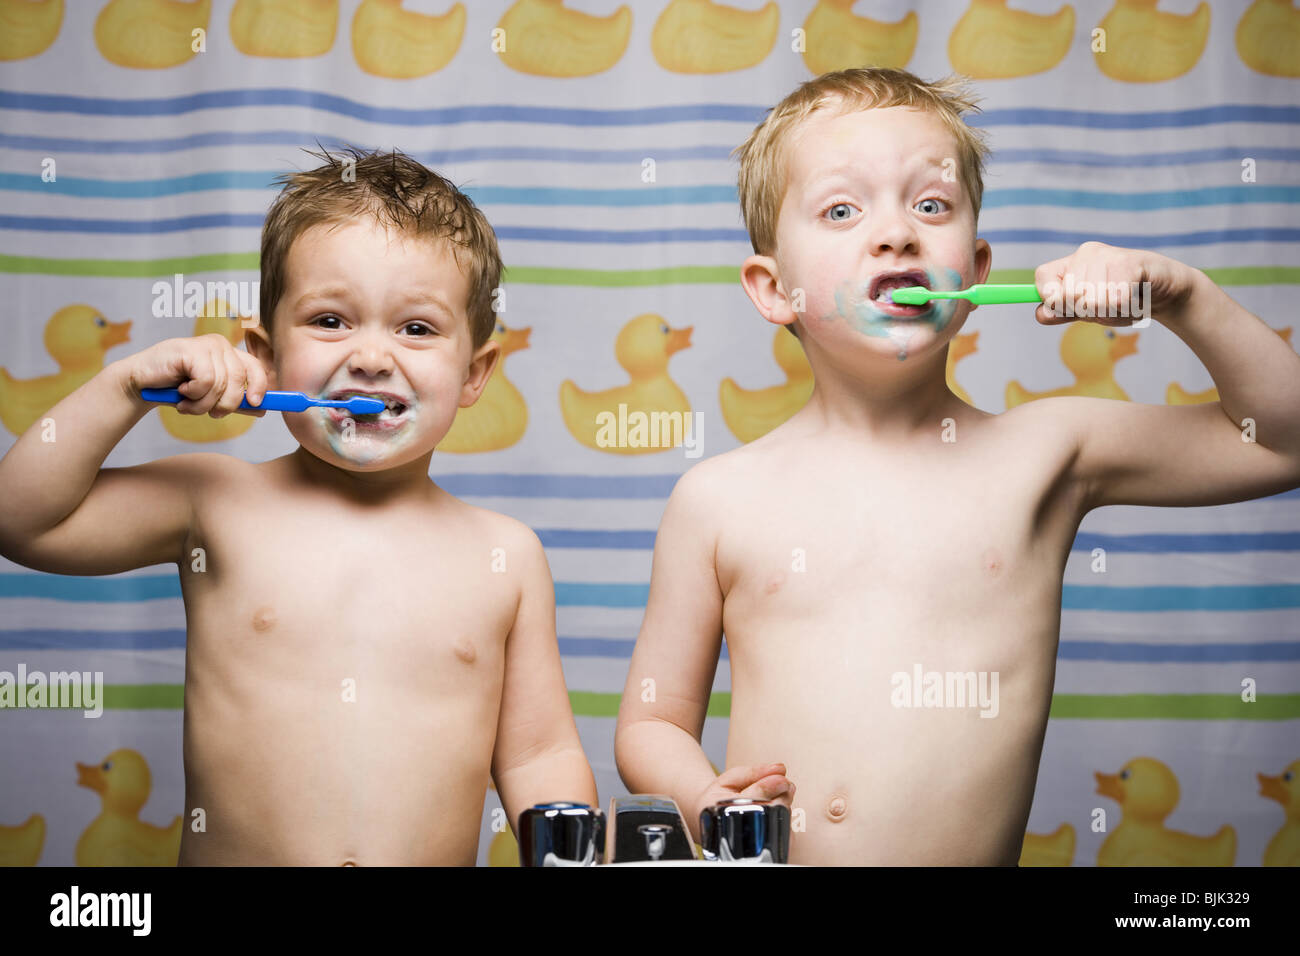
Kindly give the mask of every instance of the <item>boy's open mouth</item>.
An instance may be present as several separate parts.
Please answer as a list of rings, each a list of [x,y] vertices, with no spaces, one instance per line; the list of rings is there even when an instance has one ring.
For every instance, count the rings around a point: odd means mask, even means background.
[[[396,426],[403,421],[411,407],[407,400],[392,393],[355,389],[346,389],[333,391],[324,397],[330,400],[343,400],[353,397],[375,398],[384,401],[385,407],[381,412],[368,414],[352,413],[344,409],[330,409],[329,413],[337,423],[351,417],[358,426],[377,425]]]
[[[931,304],[919,305],[903,305],[895,303],[890,295],[894,289],[918,286],[930,288],[928,276],[920,270],[880,272],[872,280],[868,288],[867,298],[871,305],[891,316],[902,319],[919,317],[931,310]]]

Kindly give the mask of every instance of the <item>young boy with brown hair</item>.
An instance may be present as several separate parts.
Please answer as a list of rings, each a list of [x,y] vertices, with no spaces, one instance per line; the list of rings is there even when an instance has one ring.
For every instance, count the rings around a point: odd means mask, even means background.
[[[956,80],[929,84],[902,70],[866,69],[824,74],[783,99],[740,148],[740,198],[755,254],[742,265],[742,284],[767,321],[797,330],[817,383],[805,407],[763,438],[695,466],[677,483],[656,539],[649,599],[621,704],[615,747],[620,772],[629,790],[671,794],[695,829],[701,809],[735,795],[778,800],[794,808],[790,862],[822,864],[1015,864],[1020,856],[1052,696],[1065,563],[1082,516],[1103,505],[1207,506],[1275,494],[1300,485],[1300,356],[1198,270],[1158,254],[1090,243],[1037,269],[1035,283],[1048,299],[1072,287],[1099,324],[1131,325],[1117,301],[1143,282],[1152,316],[1178,335],[1206,365],[1221,395],[1220,402],[1176,408],[1080,397],[1052,397],[990,415],[956,398],[944,382],[947,348],[974,306],[951,300],[907,307],[891,302],[892,288],[964,289],[988,277],[992,250],[976,236],[984,146],[960,116],[975,105]],[[698,744],[724,631],[729,649],[732,691],[726,771],[717,776]],[[1034,314],[1042,325],[1068,321],[1045,303]]]
[[[113,364],[49,411],[57,440],[43,442],[39,423],[21,436],[0,464],[0,554],[37,570],[66,574],[105,574],[165,563],[178,564],[188,624],[183,739],[187,802],[181,864],[474,864],[489,773],[512,823],[531,805],[560,799],[596,804],[593,775],[582,751],[563,679],[555,631],[553,584],[541,543],[521,522],[461,502],[429,480],[430,457],[460,408],[477,400],[498,358],[492,298],[503,272],[494,232],[481,212],[451,183],[402,154],[354,153],[348,161],[325,154],[321,168],[289,175],[263,227],[259,326],[247,331],[243,353],[219,335],[169,339]],[[376,396],[387,405],[377,416],[316,408],[283,419],[299,446],[288,455],[258,464],[219,454],[184,454],[126,468],[100,467],[114,445],[155,406],[139,397],[141,388],[180,386],[180,412],[221,418],[274,388],[317,397]]]

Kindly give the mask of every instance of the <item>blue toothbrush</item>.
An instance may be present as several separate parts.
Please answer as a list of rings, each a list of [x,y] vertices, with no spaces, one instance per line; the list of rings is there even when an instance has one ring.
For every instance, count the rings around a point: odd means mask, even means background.
[[[240,404],[240,409],[302,412],[312,407],[341,408],[356,414],[377,414],[386,407],[382,400],[372,398],[354,397],[344,400],[313,399],[300,392],[271,390],[265,393],[262,403],[257,406],[251,405],[246,398]],[[147,401],[175,404],[185,399],[176,388],[141,388],[141,397]]]

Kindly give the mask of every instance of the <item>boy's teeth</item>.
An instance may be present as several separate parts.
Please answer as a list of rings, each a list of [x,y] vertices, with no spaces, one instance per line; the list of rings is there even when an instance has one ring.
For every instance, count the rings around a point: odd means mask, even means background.
[[[884,279],[876,292],[875,300],[893,303],[892,292],[898,289],[912,287],[919,284],[910,277]]]
[[[361,418],[376,419],[390,419],[394,417],[398,417],[406,411],[405,406],[401,407],[401,413],[398,412],[399,403],[394,400],[382,399],[385,404],[384,408],[380,411],[376,413],[357,413]],[[356,397],[364,397],[369,398],[375,396],[365,395],[358,393],[340,396],[344,400]]]

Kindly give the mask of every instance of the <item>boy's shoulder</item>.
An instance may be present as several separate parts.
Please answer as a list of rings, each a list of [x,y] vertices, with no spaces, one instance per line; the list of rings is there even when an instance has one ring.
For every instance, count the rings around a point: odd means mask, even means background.
[[[692,468],[689,473],[701,472],[701,477],[717,482],[742,481],[747,477],[760,478],[770,473],[784,470],[790,462],[798,460],[819,448],[816,436],[810,433],[805,423],[791,419],[781,424],[759,437],[730,450],[706,459]]]
[[[733,502],[748,489],[764,485],[763,479],[772,473],[783,457],[794,452],[789,439],[772,432],[739,447],[701,460],[681,475],[674,486],[671,497],[678,506],[693,504],[705,509],[715,508],[722,502]]]
[[[503,513],[472,504],[439,488],[441,501],[457,518],[491,547],[522,548],[542,552],[543,548],[539,537],[526,523]]]
[[[187,481],[189,488],[202,488],[205,483],[245,474],[259,466],[236,457],[214,452],[189,452],[150,460],[137,468],[145,468],[154,472],[171,474],[178,480]]]
[[[674,487],[673,496],[706,502],[734,498],[749,489],[765,490],[773,480],[787,480],[794,470],[824,468],[835,453],[837,439],[818,429],[790,420],[760,437],[738,447],[702,460],[685,472]],[[1033,432],[1051,423],[1069,423],[1080,415],[1086,415],[1089,402],[1098,400],[1049,398],[1019,406],[1001,413],[992,413],[970,406],[962,417],[965,427],[994,428],[1009,436]],[[944,418],[934,431],[936,438],[941,437],[941,426],[951,424]]]

